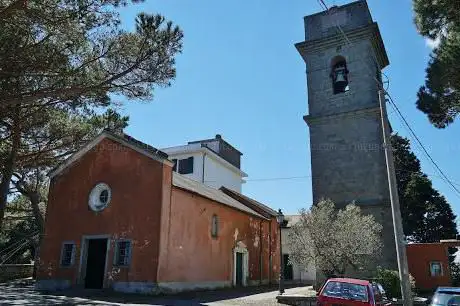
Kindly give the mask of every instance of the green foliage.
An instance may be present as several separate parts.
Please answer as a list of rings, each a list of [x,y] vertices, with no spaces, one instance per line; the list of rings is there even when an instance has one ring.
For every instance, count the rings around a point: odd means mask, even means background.
[[[460,287],[460,264],[456,262],[452,262],[450,265],[450,269],[452,282],[452,286],[456,287]]]
[[[21,135],[16,156],[14,160],[1,165],[2,169],[10,166],[14,173],[9,182],[10,187],[7,191],[13,195],[13,200],[6,204],[4,225],[1,227],[0,238],[0,262],[7,259],[9,263],[29,261],[34,255],[39,242],[40,235],[43,231],[48,185],[47,172],[62,162],[102,130],[106,128],[117,130],[126,128],[129,118],[121,115],[111,109],[102,114],[86,113],[70,113],[58,108],[48,106],[44,108],[29,107],[21,112],[19,128]],[[6,136],[3,146],[7,152],[11,152],[15,145],[10,138]],[[16,123],[9,126],[4,125],[4,135],[12,134]],[[6,256],[11,251],[15,251],[12,257]]]
[[[38,245],[40,234],[39,223],[37,223],[34,217],[30,202],[25,196],[18,195],[11,201],[7,207],[5,218],[4,226],[0,231],[0,264],[5,263],[29,263],[34,260],[35,251]],[[40,204],[40,210],[42,214],[44,214],[45,206]]]
[[[411,150],[409,140],[396,134],[391,138],[393,148],[396,174],[398,185],[398,191],[403,223],[404,232],[409,241],[418,242],[438,242],[442,239],[455,239],[458,232],[456,224],[456,217],[450,205],[445,198],[438,191],[433,188],[431,180],[421,171],[420,162]]]
[[[182,50],[182,31],[162,16],[142,13],[137,16],[135,32],[127,32],[121,28],[121,19],[115,7],[129,2],[118,0],[81,0],[77,1],[59,0],[0,0],[0,59],[0,107],[36,103],[66,103],[74,107],[83,106],[106,106],[110,104],[110,94],[117,94],[136,99],[151,99],[154,86],[169,86],[176,73],[174,56]]]
[[[75,151],[98,131],[98,127],[105,119],[96,113],[116,104],[110,97],[121,96],[130,99],[144,100],[152,98],[154,88],[168,86],[175,75],[175,56],[182,51],[182,31],[162,16],[142,13],[137,16],[135,29],[130,32],[123,29],[117,7],[140,1],[116,0],[0,0],[0,99],[0,229],[8,196],[12,192],[20,192],[30,199],[36,212],[37,203],[43,201],[43,197],[38,190],[43,187],[45,173]],[[128,120],[115,113],[107,113],[108,127],[116,130],[116,124]],[[12,184],[17,190],[11,192]]]
[[[415,15],[415,21],[419,33],[428,38],[433,39],[438,39],[440,43],[433,51],[430,61],[426,70],[426,79],[425,86],[421,87],[418,93],[417,107],[422,111],[427,114],[430,121],[436,128],[443,128],[452,123],[460,113],[460,61],[458,60],[460,57],[460,6],[458,0],[444,0],[440,1],[432,0],[413,0]]]
[[[381,284],[386,292],[388,298],[397,298],[397,299],[401,298],[401,291],[399,273],[398,271],[391,270],[378,268],[375,278],[373,280]],[[411,287],[413,291],[415,288],[415,282],[414,277],[410,276]]]

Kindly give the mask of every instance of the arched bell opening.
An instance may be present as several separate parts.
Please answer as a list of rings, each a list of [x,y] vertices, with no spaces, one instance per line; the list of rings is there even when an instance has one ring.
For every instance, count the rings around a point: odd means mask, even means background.
[[[349,89],[348,73],[347,64],[345,58],[342,56],[337,56],[332,60],[331,65],[331,76],[333,89],[333,93],[336,94],[347,92]]]

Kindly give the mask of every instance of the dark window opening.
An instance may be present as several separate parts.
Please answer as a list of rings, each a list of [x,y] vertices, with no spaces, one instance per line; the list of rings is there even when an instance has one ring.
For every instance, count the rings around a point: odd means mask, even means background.
[[[74,261],[73,259],[74,257],[75,248],[75,244],[71,243],[64,243],[63,245],[61,257],[61,266],[66,267],[68,267],[72,265]]]
[[[344,58],[339,56],[340,57],[337,57],[333,60],[331,76],[333,84],[333,93],[336,94],[347,92],[349,89],[348,72],[346,61]]]
[[[213,238],[216,238],[218,235],[218,219],[217,215],[213,215],[212,218],[211,234]]]
[[[114,264],[116,266],[128,266],[130,262],[131,252],[131,241],[127,240],[122,240],[117,242],[115,255]]]
[[[101,191],[99,198],[101,203],[106,204],[108,200],[109,195],[108,190],[105,190]]]
[[[178,160],[177,159],[172,159],[173,163],[174,163],[173,170],[173,171],[177,172],[177,166]]]
[[[179,171],[177,171],[181,174],[188,174],[193,173],[193,168],[194,158],[192,157],[190,157],[186,159],[182,159],[179,161],[179,165],[178,167]]]

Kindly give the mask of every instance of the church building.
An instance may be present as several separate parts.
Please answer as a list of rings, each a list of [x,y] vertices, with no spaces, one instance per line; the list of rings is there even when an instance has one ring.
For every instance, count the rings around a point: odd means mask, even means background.
[[[241,194],[241,185],[246,174],[240,170],[240,158],[242,154],[218,135],[214,138],[190,143],[185,146],[176,147],[159,150],[127,135],[105,130],[50,173],[49,201],[47,206],[45,232],[41,243],[36,289],[53,290],[72,288],[112,288],[117,291],[130,292],[155,293],[265,284],[277,282],[279,275],[279,228],[276,218],[277,212],[261,203]]]

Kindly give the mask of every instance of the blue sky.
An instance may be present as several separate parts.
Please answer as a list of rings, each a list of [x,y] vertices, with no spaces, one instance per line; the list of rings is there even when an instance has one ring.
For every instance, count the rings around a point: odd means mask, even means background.
[[[121,10],[124,28],[133,29],[135,16],[140,12],[160,13],[182,28],[185,36],[183,53],[177,57],[177,76],[171,87],[157,90],[154,98],[150,103],[127,102],[120,111],[130,116],[130,125],[125,132],[158,148],[184,144],[188,141],[211,138],[219,134],[243,153],[242,168],[250,176],[243,188],[244,193],[275,208],[282,208],[285,213],[297,213],[299,208],[311,206],[311,179],[308,128],[301,117],[307,113],[307,99],[305,65],[293,44],[304,40],[303,16],[318,12],[321,8],[316,0],[243,0],[221,1],[146,0],[143,4],[130,6]],[[368,0],[374,20],[379,24],[391,65],[384,70],[390,79],[390,93],[434,159],[453,181],[460,184],[460,166],[457,161],[460,150],[460,124],[456,123],[447,129],[439,131],[430,125],[425,115],[415,108],[416,91],[424,81],[426,64],[431,51],[423,37],[419,36],[413,23],[411,0]],[[412,147],[422,162],[423,171],[431,175],[434,186],[446,196],[456,213],[460,215],[460,196],[441,180],[433,167],[413,142]],[[409,134],[394,113],[389,109],[393,129],[405,137]],[[340,5],[351,1],[326,0],[327,5]],[[266,180],[272,178],[292,178],[288,179]]]

